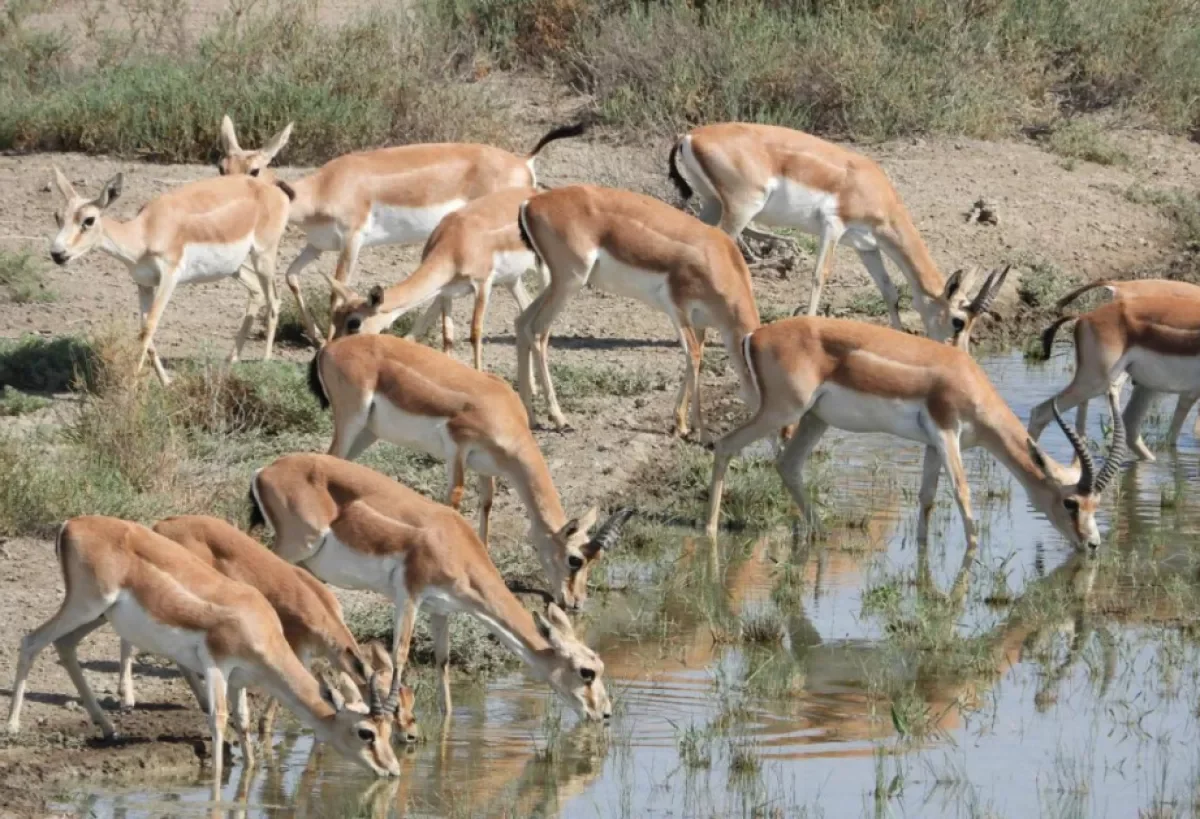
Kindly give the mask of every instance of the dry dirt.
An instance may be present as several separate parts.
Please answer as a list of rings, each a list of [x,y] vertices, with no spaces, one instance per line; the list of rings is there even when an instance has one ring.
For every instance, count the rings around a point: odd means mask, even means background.
[[[1068,171],[1062,160],[1030,144],[928,139],[866,147],[890,172],[941,268],[1042,261],[1087,278],[1128,274],[1159,264],[1170,251],[1170,227],[1153,207],[1130,203],[1122,193],[1137,181],[1164,188],[1195,177],[1200,163],[1198,146],[1153,134],[1126,132],[1116,136],[1136,159],[1131,168],[1106,168],[1081,162]],[[35,664],[20,738],[0,738],[0,815],[42,815],[48,801],[82,777],[139,778],[161,774],[195,776],[206,727],[185,686],[168,667],[138,665],[139,707],[114,716],[126,742],[102,747],[64,671],[49,651]],[[569,512],[621,496],[638,466],[674,445],[666,430],[683,360],[666,318],[625,299],[585,291],[554,325],[553,361],[611,366],[648,373],[662,386],[643,397],[593,401],[590,413],[572,413],[577,432],[538,434]],[[125,173],[124,194],[113,212],[127,218],[153,196],[179,183],[212,175],[210,167],[150,165],[81,155],[0,156],[0,247],[46,253],[59,201],[49,185],[51,164],[59,164],[78,188],[91,191],[118,170]],[[54,304],[0,304],[0,336],[83,334],[115,320],[133,321],[136,308],[134,287],[120,264],[96,252],[64,268],[48,267],[47,280],[59,298]],[[51,542],[13,539],[0,550],[0,693],[8,695],[21,636],[53,614],[63,587]],[[540,181],[551,186],[583,181],[629,188],[674,200],[665,173],[668,144],[617,145],[601,137],[554,144],[539,161]],[[167,360],[227,352],[245,297],[235,282],[179,289],[161,324],[156,345]],[[755,276],[760,309],[778,314],[806,302],[812,258],[805,252],[794,269]],[[514,306],[505,292],[497,294],[487,321],[486,365],[511,374]],[[103,629],[80,648],[97,693],[115,709],[117,640]],[[396,281],[414,268],[418,249],[374,248],[362,254],[358,285]],[[842,250],[826,292],[835,313],[872,284],[853,254]],[[548,113],[525,96],[528,129],[512,135],[511,148],[527,147],[538,133],[569,116],[563,105]],[[979,196],[991,201],[999,216],[999,226],[968,224],[962,216]],[[508,495],[496,510],[501,532],[515,541],[521,527],[519,510]],[[732,373],[705,376],[709,399],[732,384]],[[281,269],[299,251],[299,234],[292,230],[280,257]],[[713,420],[724,426],[737,406],[726,403]],[[468,316],[465,302],[455,312],[461,336]],[[282,349],[285,357],[306,360],[311,350]],[[283,178],[298,178],[307,169],[283,168]],[[248,346],[247,359],[261,354],[260,340]],[[316,267],[309,268],[307,281],[320,282]],[[520,101],[521,81],[507,88]],[[455,353],[465,360],[469,352],[461,342]],[[332,270],[332,256],[321,267]]]

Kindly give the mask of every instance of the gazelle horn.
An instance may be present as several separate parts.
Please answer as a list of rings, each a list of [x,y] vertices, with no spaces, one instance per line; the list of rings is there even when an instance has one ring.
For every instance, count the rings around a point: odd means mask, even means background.
[[[383,696],[379,682],[379,672],[375,671],[370,676],[368,688],[370,714],[375,717],[384,716],[387,712],[384,705]]]
[[[979,315],[989,310],[991,305],[1002,288],[1011,266],[1005,266],[999,273],[993,271],[987,278],[969,307],[969,311],[975,315]]]
[[[1113,420],[1112,442],[1104,463],[1095,481],[1094,492],[1098,494],[1102,493],[1119,470],[1125,454],[1126,434],[1115,391],[1110,389],[1108,397]]]
[[[1095,471],[1094,462],[1085,442],[1081,438],[1078,432],[1063,419],[1057,406],[1056,400],[1051,403],[1054,418],[1075,450],[1080,460],[1081,469],[1078,487],[1080,494],[1087,495],[1093,493]]]
[[[631,507],[622,507],[612,513],[609,517],[599,528],[591,539],[582,550],[585,557],[589,559],[593,558],[601,551],[611,548],[616,542],[619,537],[621,529],[630,517],[635,514],[635,509]]]

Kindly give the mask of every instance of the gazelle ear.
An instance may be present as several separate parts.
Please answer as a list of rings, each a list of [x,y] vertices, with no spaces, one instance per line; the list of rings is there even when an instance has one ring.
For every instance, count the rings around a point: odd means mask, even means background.
[[[219,136],[220,146],[225,154],[240,152],[240,147],[236,135],[233,122],[228,115],[224,115],[221,122]]]
[[[574,636],[573,624],[567,615],[559,606],[554,603],[549,603],[546,608],[546,616],[549,621],[557,631],[566,636]]]
[[[123,187],[123,173],[118,173],[106,182],[103,189],[100,194],[93,203],[102,210],[106,208],[120,197]]]
[[[344,302],[350,302],[356,298],[357,294],[349,287],[326,272],[321,273],[326,279],[334,293]]]
[[[535,611],[533,614],[536,625],[541,636],[548,641],[552,641],[553,637],[553,628],[551,624],[541,612]]]
[[[265,145],[261,150],[268,158],[268,161],[273,160],[276,155],[287,145],[292,131],[293,123],[289,123]]]
[[[943,295],[943,299],[950,299],[961,289],[965,272],[963,269],[958,269],[950,276],[946,283]]]
[[[1031,438],[1027,438],[1027,446],[1028,452],[1035,465],[1045,473],[1049,473],[1049,465],[1045,455],[1036,442]]]
[[[68,201],[79,197],[78,196],[73,186],[57,165],[53,166],[53,181],[55,186],[63,197]]]
[[[570,538],[580,532],[585,532],[595,525],[599,512],[596,507],[592,507],[579,517],[571,519],[564,525],[560,531],[561,535],[565,538]]]
[[[377,284],[378,285],[373,286],[369,292],[368,299],[369,305],[373,308],[378,308],[382,303],[384,299],[384,290],[382,286]]]
[[[346,707],[346,701],[341,691],[334,687],[330,686],[323,677],[320,681],[320,691],[322,699],[336,712],[342,712]]]

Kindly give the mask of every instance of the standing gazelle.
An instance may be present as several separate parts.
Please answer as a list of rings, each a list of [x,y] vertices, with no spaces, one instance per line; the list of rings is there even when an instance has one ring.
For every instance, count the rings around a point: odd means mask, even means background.
[[[496,476],[512,484],[527,510],[534,547],[558,604],[576,608],[586,597],[587,570],[616,539],[623,516],[618,512],[592,536],[588,535],[599,514],[594,506],[578,518],[568,519],[542,453],[529,428],[528,416],[519,398],[502,378],[475,370],[424,345],[387,335],[366,335],[341,338],[325,346],[312,361],[315,375],[309,382],[321,403],[333,405],[334,434],[328,454],[353,460],[378,439],[416,448],[446,462],[448,475],[447,504],[458,510],[464,490],[466,468],[479,472],[479,535],[486,545]]]
[[[399,767],[390,743],[392,715],[385,706],[375,701],[369,715],[347,708],[340,693],[315,679],[288,646],[279,617],[264,596],[254,587],[229,579],[178,544],[139,525],[109,517],[83,516],[66,521],[57,536],[56,549],[67,592],[58,613],[22,640],[7,730],[12,733],[19,731],[21,709],[31,665],[43,649],[53,643],[86,708],[107,739],[116,731],[92,693],[75,654],[78,643],[107,620],[121,637],[143,649],[164,656],[204,678],[211,732],[214,782],[220,783],[228,696],[237,704],[234,723],[245,750],[249,754],[249,720],[244,689],[258,684],[283,701],[320,739],[377,776],[399,776]]]
[[[967,299],[956,278],[944,280],[894,186],[877,162],[848,149],[795,130],[775,126],[740,123],[722,123],[698,127],[677,141],[669,157],[669,173],[685,200],[695,193],[701,198],[701,219],[738,238],[751,222],[795,228],[817,236],[820,242],[807,314],[816,315],[825,281],[832,266],[835,247],[840,243],[852,245],[883,295],[893,328],[902,329],[898,308],[899,294],[885,267],[884,254],[897,264],[912,290],[913,303],[930,337],[941,342],[963,328]]]
[[[320,578],[339,587],[374,591],[395,601],[393,690],[404,672],[419,607],[428,605],[443,712],[450,713],[448,615],[461,612],[471,615],[520,658],[538,678],[548,683],[577,714],[594,721],[611,717],[611,705],[602,679],[604,666],[598,655],[577,638],[568,617],[555,603],[548,603],[545,615],[532,615],[509,590],[480,539],[458,512],[434,502],[367,467],[327,455],[295,454],[282,457],[254,474],[251,490],[258,515],[275,529],[275,550],[287,561],[302,564]]]
[[[1126,281],[1098,280],[1077,288],[1060,299],[1055,306],[1060,310],[1083,294],[1094,289],[1104,288],[1117,300],[1131,300],[1144,298],[1159,299],[1168,298],[1193,303],[1200,312],[1200,287],[1184,282],[1160,279],[1143,279]],[[1154,461],[1155,457],[1146,444],[1140,432],[1140,423],[1157,395],[1156,391],[1145,384],[1135,381],[1123,417],[1130,436],[1130,448],[1141,460]],[[1165,441],[1167,447],[1175,447],[1184,423],[1191,408],[1200,398],[1200,387],[1179,394]],[[1044,356],[1048,358],[1058,327],[1076,316],[1064,316],[1048,327],[1043,336]],[[1082,429],[1086,427],[1087,400],[1082,400],[1077,407],[1076,427]],[[1129,370],[1121,370],[1113,377],[1113,385],[1119,390],[1129,375]],[[1194,427],[1194,434],[1200,436],[1200,418]],[[1077,361],[1082,356],[1077,351]]]
[[[521,242],[517,222],[519,206],[538,192],[532,187],[517,187],[480,197],[443,218],[424,246],[421,264],[409,277],[386,289],[376,285],[366,300],[332,278],[330,284],[343,300],[333,317],[334,336],[381,333],[405,313],[428,303],[429,307],[407,337],[421,339],[439,312],[443,321],[443,352],[450,352],[455,340],[449,311],[454,298],[472,293],[475,299],[470,335],[476,369],[482,369],[483,324],[492,288],[498,285],[510,290],[521,312],[531,303],[522,281],[523,273],[538,266],[535,255]]]
[[[275,292],[275,265],[278,246],[287,224],[290,188],[247,177],[200,180],[180,186],[151,201],[131,221],[121,222],[106,216],[104,211],[121,195],[122,174],[108,180],[99,196],[90,200],[80,196],[58,167],[54,167],[53,180],[65,202],[64,210],[55,214],[59,229],[49,252],[54,262],[62,266],[97,247],[126,264],[138,288],[142,324],[137,368],[139,372],[149,354],[158,377],[165,384],[170,380],[153,346],[154,333],[176,286],[235,278],[250,291],[247,306],[229,360],[236,361],[259,311],[265,303],[268,308],[265,359],[271,357],[280,304]],[[253,276],[242,266],[249,260],[253,266]]]
[[[961,451],[981,445],[999,460],[1025,488],[1031,504],[1077,547],[1098,548],[1101,540],[1094,516],[1102,492],[1116,474],[1124,451],[1124,434],[1114,393],[1109,393],[1114,415],[1113,442],[1104,465],[1097,474],[1090,453],[1078,434],[1053,412],[1080,459],[1079,479],[1042,452],[976,362],[966,353],[944,344],[881,327],[840,319],[798,317],[767,325],[746,338],[742,354],[758,388],[757,410],[751,419],[716,442],[708,524],[708,534],[715,536],[719,523],[724,476],[731,459],[745,447],[788,424],[798,423],[797,431],[778,456],[777,468],[810,527],[817,521],[807,500],[801,472],[810,454],[829,426],[858,433],[884,432],[925,445],[918,538],[924,542],[942,468],[949,474],[970,547],[975,547],[977,535]]]
[[[540,151],[550,142],[583,134],[587,127],[581,123],[554,129],[542,137],[529,154],[522,156],[491,146],[466,143],[418,144],[352,153],[331,160],[311,174],[292,184],[295,195],[289,218],[306,232],[307,245],[287,269],[286,281],[297,300],[308,332],[319,341],[315,324],[303,301],[298,278],[301,271],[326,251],[339,253],[334,279],[350,285],[359,253],[365,247],[387,244],[407,244],[425,241],[444,216],[474,199],[507,188],[536,186],[534,163]],[[271,175],[266,165],[287,142],[292,128],[290,124],[261,151],[243,150],[238,144],[232,120],[225,116],[221,128],[222,157],[217,164],[221,174]],[[340,295],[333,293],[331,311],[339,307]]]
[[[1043,352],[1048,358],[1058,327],[1074,318],[1076,322],[1074,330],[1076,367],[1072,382],[1057,395],[1032,409],[1028,430],[1035,441],[1048,423],[1054,402],[1064,411],[1078,406],[1077,426],[1086,423],[1086,402],[1108,390],[1126,374],[1136,386],[1123,416],[1141,458],[1152,461],[1153,457],[1139,435],[1140,425],[1155,393],[1181,394],[1168,438],[1173,444],[1189,408],[1200,390],[1200,302],[1193,287],[1168,281],[1159,286],[1148,281],[1132,289],[1127,282],[1118,284],[1127,294],[1083,315],[1060,317],[1043,334]]]
[[[677,397],[674,430],[680,436],[688,434],[688,408],[690,400],[692,425],[700,438],[704,437],[700,395],[700,371],[706,327],[718,329],[746,397],[754,391],[738,352],[741,339],[760,325],[748,268],[731,237],[656,199],[636,193],[587,185],[576,185],[539,193],[521,206],[519,221],[522,237],[549,271],[549,284],[517,320],[518,386],[531,420],[534,416],[531,364],[536,359],[538,377],[545,394],[551,418],[560,429],[568,425],[556,398],[548,363],[549,329],[555,318],[584,286],[636,299],[667,315],[679,336],[685,359],[684,378]]]

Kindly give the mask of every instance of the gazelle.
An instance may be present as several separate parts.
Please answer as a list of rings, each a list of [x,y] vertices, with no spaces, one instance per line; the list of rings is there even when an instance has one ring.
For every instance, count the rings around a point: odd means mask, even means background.
[[[448,353],[455,342],[450,312],[453,299],[470,293],[475,297],[471,333],[475,369],[482,369],[483,324],[492,288],[498,285],[510,290],[521,312],[531,303],[521,278],[526,271],[539,266],[533,253],[521,241],[517,224],[519,205],[537,193],[534,187],[518,187],[483,196],[444,217],[425,244],[420,265],[408,278],[388,288],[374,286],[365,300],[335,279],[329,279],[334,290],[339,292],[341,303],[333,317],[334,336],[382,333],[406,312],[429,303],[429,307],[407,337],[421,339],[440,311],[443,323],[443,351]]]
[[[568,426],[555,395],[548,364],[549,327],[573,296],[586,286],[638,300],[667,315],[679,336],[685,359],[685,373],[677,398],[674,429],[680,436],[688,434],[688,406],[691,401],[691,422],[700,438],[704,437],[700,395],[700,369],[706,327],[717,327],[739,378],[743,395],[750,395],[752,385],[737,353],[742,338],[760,325],[748,268],[732,238],[659,200],[631,192],[586,185],[576,185],[539,193],[521,206],[519,217],[521,236],[549,271],[549,284],[517,320],[518,386],[530,418],[534,418],[531,364],[536,358],[538,379],[545,394],[551,419],[560,429]]]
[[[142,323],[137,371],[141,370],[148,353],[158,377],[165,384],[170,380],[153,345],[154,333],[177,285],[209,282],[234,277],[249,290],[249,298],[229,361],[236,361],[260,309],[266,304],[268,311],[264,359],[271,358],[279,305],[275,290],[275,266],[278,247],[287,224],[291,188],[245,177],[203,180],[182,185],[154,199],[126,223],[106,216],[105,211],[121,194],[123,178],[119,173],[106,183],[98,197],[89,200],[80,195],[57,166],[53,172],[54,184],[65,201],[65,208],[55,214],[60,229],[51,243],[50,256],[57,265],[64,265],[97,247],[127,265],[139,291],[139,311]],[[253,275],[243,266],[249,261]]]
[[[481,540],[457,511],[434,502],[367,467],[327,455],[295,454],[282,457],[254,474],[251,490],[257,513],[275,529],[275,550],[287,561],[301,564],[325,581],[344,588],[372,590],[395,602],[393,690],[404,672],[418,609],[428,605],[443,712],[450,713],[448,615],[461,612],[474,617],[521,659],[535,676],[548,683],[573,710],[589,720],[608,719],[612,708],[602,679],[604,667],[599,657],[575,635],[570,620],[556,604],[548,603],[545,614],[531,614],[506,586]]]
[[[969,353],[971,335],[973,328],[981,316],[991,312],[991,307],[1003,286],[1011,266],[1005,266],[991,271],[974,297],[965,308],[963,321],[961,328],[956,322],[950,343],[959,349]],[[956,271],[951,277],[961,276],[963,271]],[[974,279],[974,270],[968,276],[970,281]]]
[[[1159,279],[1145,279],[1126,281],[1099,280],[1077,288],[1059,300],[1056,306],[1060,310],[1086,292],[1103,287],[1117,300],[1160,300],[1177,299],[1181,305],[1192,303],[1200,316],[1200,287],[1183,282]],[[1140,434],[1140,424],[1157,395],[1156,390],[1135,378],[1131,394],[1123,414],[1124,421],[1131,438],[1131,448],[1140,460],[1154,461],[1155,457]],[[1174,448],[1191,407],[1200,399],[1200,388],[1180,391],[1166,440],[1168,446]],[[1047,328],[1043,336],[1044,355],[1048,357],[1058,327],[1076,316],[1064,316]],[[1086,427],[1087,398],[1078,403],[1076,427],[1082,429]],[[1113,378],[1113,385],[1119,390],[1132,371],[1120,368]],[[1077,370],[1083,358],[1092,356],[1095,352],[1089,347],[1082,350],[1077,348]],[[1193,433],[1200,435],[1200,418]],[[1195,386],[1200,387],[1200,379]],[[1089,363],[1088,368],[1096,365]]]
[[[334,340],[315,355],[310,385],[323,405],[332,405],[335,432],[328,454],[353,461],[378,439],[420,450],[447,462],[447,504],[457,510],[462,500],[467,467],[479,473],[479,537],[487,544],[496,476],[508,481],[520,496],[530,520],[533,545],[559,605],[577,607],[585,598],[588,569],[616,539],[626,513],[615,514],[591,537],[588,532],[596,523],[598,510],[593,507],[577,518],[568,519],[542,453],[529,428],[528,417],[519,398],[502,378],[473,369],[424,345],[387,335],[362,335]]]
[[[341,606],[335,595],[310,573],[283,560],[255,540],[227,522],[213,517],[184,515],[167,518],[153,526],[154,532],[173,541],[228,578],[254,587],[264,595],[280,618],[285,638],[294,653],[311,670],[315,659],[322,658],[361,688],[369,682],[372,666],[344,622]],[[120,678],[123,706],[133,708],[135,704],[132,676],[133,643],[122,638]],[[412,691],[401,691],[396,720],[401,739],[411,742],[417,740],[411,707]],[[260,735],[269,737],[278,707],[278,699],[271,698],[261,721]],[[346,697],[352,701],[362,699],[357,689]],[[386,687],[391,679],[381,682]]]
[[[373,694],[370,714],[348,709],[340,693],[315,679],[288,646],[279,616],[257,589],[224,576],[178,544],[135,523],[96,515],[70,518],[60,530],[55,545],[67,592],[58,613],[22,640],[7,732],[17,733],[26,682],[32,663],[45,647],[53,643],[90,716],[109,739],[116,731],[93,695],[76,657],[77,643],[108,620],[121,637],[146,650],[161,654],[204,678],[212,743],[214,781],[220,782],[228,695],[236,704],[234,725],[250,762],[249,721],[244,689],[258,684],[285,703],[318,737],[378,776],[397,776],[400,769],[389,742],[397,689],[385,704]]]
[[[737,239],[751,222],[795,228],[820,238],[807,315],[815,316],[838,243],[852,245],[883,295],[893,328],[902,329],[898,307],[899,295],[884,265],[884,254],[898,266],[911,288],[914,307],[921,317],[929,337],[939,341],[949,339],[966,320],[967,299],[956,279],[944,280],[898,193],[879,164],[863,155],[805,133],[776,126],[741,123],[722,123],[697,127],[674,144],[669,159],[669,174],[685,201],[696,193],[701,201],[700,219]]]
[[[815,528],[816,518],[806,499],[802,476],[803,466],[822,435],[831,426],[858,433],[884,432],[925,445],[918,538],[925,541],[940,473],[944,467],[950,476],[970,549],[978,542],[961,450],[981,445],[1002,463],[1024,487],[1032,505],[1077,547],[1098,548],[1101,540],[1094,515],[1102,492],[1116,474],[1124,451],[1124,432],[1113,392],[1109,396],[1114,415],[1114,438],[1104,466],[1097,473],[1087,447],[1076,432],[1052,411],[1080,458],[1079,478],[1041,452],[976,362],[967,353],[944,344],[881,327],[840,319],[798,317],[767,325],[746,338],[741,355],[757,386],[758,400],[754,416],[716,442],[708,524],[708,535],[716,537],[724,478],[730,460],[745,447],[785,425],[798,423],[798,430],[779,455],[776,468],[809,525]]]
[[[536,187],[534,164],[539,152],[551,142],[584,134],[588,126],[579,123],[554,129],[542,137],[525,157],[487,145],[463,143],[419,144],[352,153],[334,159],[290,186],[296,192],[290,211],[291,222],[301,227],[307,236],[307,245],[287,269],[286,280],[298,303],[306,328],[315,341],[321,339],[299,289],[299,273],[326,251],[339,253],[334,279],[349,286],[361,250],[372,245],[423,243],[444,217],[474,199],[511,187]],[[225,116],[220,129],[222,156],[217,165],[222,174],[272,175],[267,166],[290,138],[291,123],[260,152],[240,148],[232,120]],[[340,299],[334,292],[330,310],[337,309]]]

